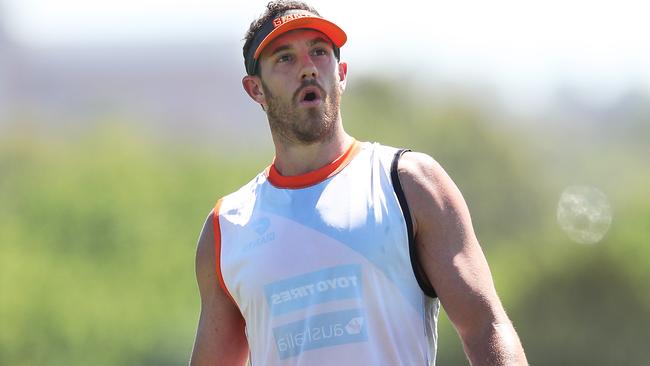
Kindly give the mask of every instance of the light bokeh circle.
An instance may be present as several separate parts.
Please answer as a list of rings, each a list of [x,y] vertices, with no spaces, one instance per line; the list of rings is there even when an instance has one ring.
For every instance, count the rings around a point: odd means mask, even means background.
[[[559,200],[557,210],[557,222],[570,239],[581,244],[595,244],[601,241],[609,229],[612,221],[612,214],[611,207],[605,194],[596,188],[589,186],[569,186],[562,193]]]

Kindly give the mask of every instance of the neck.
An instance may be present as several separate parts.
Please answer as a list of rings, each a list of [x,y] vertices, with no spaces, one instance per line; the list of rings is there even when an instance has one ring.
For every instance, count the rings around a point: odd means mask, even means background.
[[[301,175],[318,169],[330,163],[343,154],[352,143],[355,140],[341,128],[330,139],[306,145],[304,144],[289,144],[281,142],[274,137],[275,148],[276,154],[274,164],[279,173],[284,176],[292,176]]]

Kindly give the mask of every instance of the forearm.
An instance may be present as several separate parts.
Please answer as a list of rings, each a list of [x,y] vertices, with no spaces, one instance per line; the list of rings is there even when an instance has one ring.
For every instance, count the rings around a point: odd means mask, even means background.
[[[463,342],[465,352],[472,366],[524,366],[528,364],[523,348],[515,330],[510,322],[488,324],[484,330],[472,337],[464,337]]]

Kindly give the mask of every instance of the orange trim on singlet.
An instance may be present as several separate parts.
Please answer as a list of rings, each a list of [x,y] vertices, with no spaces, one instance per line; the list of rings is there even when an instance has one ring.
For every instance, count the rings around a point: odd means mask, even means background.
[[[232,296],[226,286],[222,275],[221,264],[221,233],[219,221],[219,212],[222,201],[222,199],[219,199],[216,204],[213,211],[213,227],[215,243],[215,263],[217,278],[220,285],[223,290],[233,302],[233,303],[237,304]]]
[[[348,149],[340,156],[326,166],[302,175],[292,176],[282,176],[275,167],[275,163],[268,167],[265,171],[269,181],[273,186],[280,188],[287,188],[294,189],[303,188],[317,184],[333,176],[342,170],[357,154],[360,150],[362,144],[358,141],[354,140]]]

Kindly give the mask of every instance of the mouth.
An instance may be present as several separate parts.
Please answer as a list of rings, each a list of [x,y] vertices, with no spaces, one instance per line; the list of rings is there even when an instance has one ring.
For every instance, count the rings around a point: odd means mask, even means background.
[[[322,101],[322,94],[319,88],[315,86],[307,86],[300,92],[298,98],[299,104],[308,107],[320,105]]]

